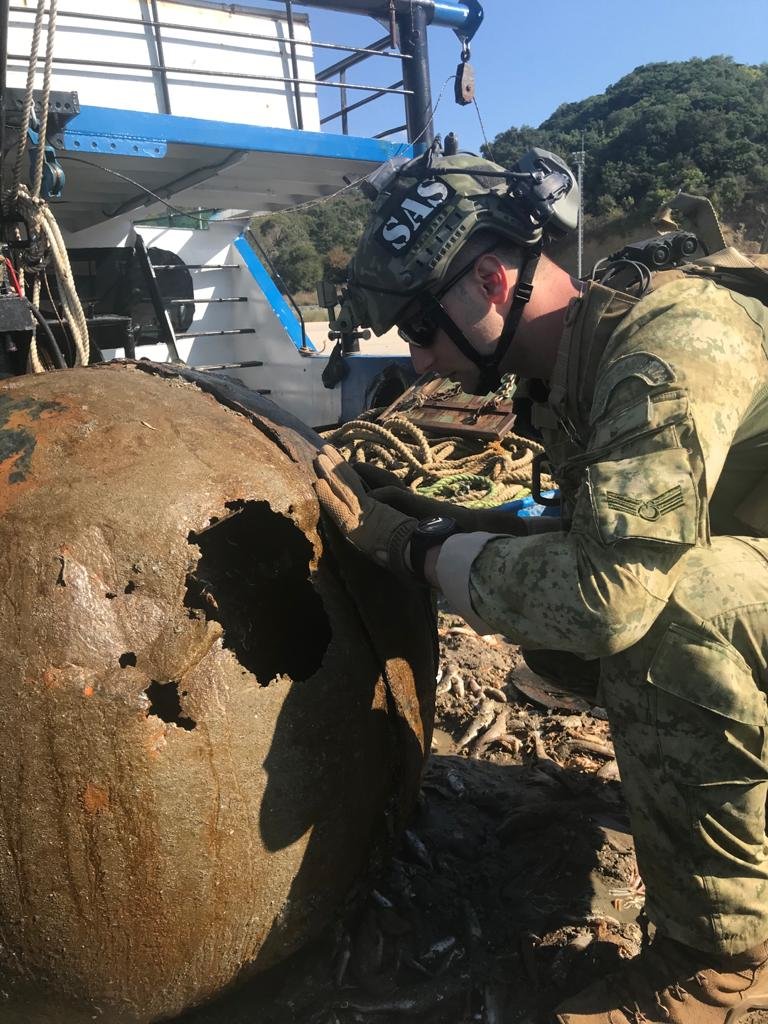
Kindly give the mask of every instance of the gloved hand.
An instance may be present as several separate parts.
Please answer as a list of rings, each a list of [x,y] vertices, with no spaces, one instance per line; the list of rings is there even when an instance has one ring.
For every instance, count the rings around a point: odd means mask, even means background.
[[[375,561],[409,582],[415,581],[406,560],[406,553],[410,538],[417,525],[417,520],[370,496],[357,474],[332,445],[324,445],[313,462],[317,478],[315,489],[322,510],[333,522],[350,543]]]
[[[417,521],[437,516],[449,517],[455,520],[464,532],[482,532],[526,536],[529,532],[525,520],[518,517],[513,512],[506,512],[495,509],[469,509],[446,501],[425,497],[405,488],[396,486],[386,486],[371,490],[366,497],[385,503],[393,509],[413,517]]]

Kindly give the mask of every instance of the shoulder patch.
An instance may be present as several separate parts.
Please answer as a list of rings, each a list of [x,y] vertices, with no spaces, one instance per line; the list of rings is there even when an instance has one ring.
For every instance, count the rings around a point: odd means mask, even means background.
[[[639,378],[650,386],[658,386],[673,383],[676,379],[673,369],[666,361],[650,353],[638,352],[623,356],[613,362],[600,377],[594,394],[590,416],[590,422],[594,422],[604,413],[613,390],[623,381],[633,377]]]
[[[613,491],[606,491],[606,504],[609,509],[629,515],[637,516],[651,522],[683,506],[685,502],[681,486],[676,486],[652,498],[643,500]]]

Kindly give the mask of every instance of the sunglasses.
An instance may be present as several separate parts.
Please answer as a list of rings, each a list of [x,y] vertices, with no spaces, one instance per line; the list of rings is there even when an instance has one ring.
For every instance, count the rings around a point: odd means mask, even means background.
[[[397,327],[400,338],[414,348],[427,349],[434,343],[439,325],[423,310],[418,310],[413,317],[401,322]]]
[[[482,256],[494,251],[496,243],[472,260],[454,275],[436,295],[425,293],[417,299],[422,304],[411,316],[401,320],[397,325],[398,335],[412,347],[424,349],[431,347],[435,341],[438,328],[442,327],[450,334],[454,328],[453,322],[440,301],[456,284],[473,270],[477,262]]]

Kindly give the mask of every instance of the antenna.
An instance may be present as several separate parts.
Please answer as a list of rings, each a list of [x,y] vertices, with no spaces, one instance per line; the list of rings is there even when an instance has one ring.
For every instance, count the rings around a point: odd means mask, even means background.
[[[577,277],[582,279],[583,271],[584,229],[583,223],[584,219],[584,200],[583,177],[586,156],[585,151],[585,132],[582,130],[581,141],[581,149],[572,154],[572,159],[576,162],[577,168],[577,178],[579,190],[579,206],[578,229],[577,258]]]

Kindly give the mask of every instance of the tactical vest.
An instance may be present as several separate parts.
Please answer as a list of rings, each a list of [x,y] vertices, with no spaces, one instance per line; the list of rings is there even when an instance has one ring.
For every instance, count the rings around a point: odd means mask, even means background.
[[[573,504],[591,453],[587,453],[595,395],[594,385],[605,350],[614,331],[645,294],[687,277],[705,277],[739,295],[746,309],[752,302],[768,307],[768,254],[750,258],[729,247],[681,268],[653,273],[651,284],[640,296],[620,291],[592,282],[584,295],[570,306],[546,404],[535,404],[531,421],[542,434],[549,463],[562,492],[566,507]],[[710,532],[714,534],[768,536],[768,384],[755,397],[738,430],[709,505]],[[768,359],[768,332],[764,330],[763,349]],[[649,378],[648,384],[661,383]]]

